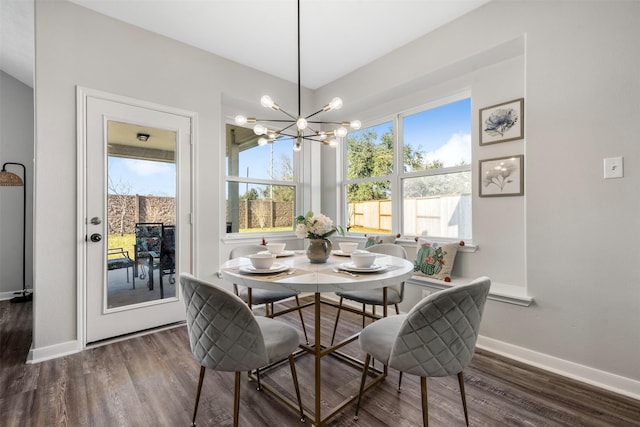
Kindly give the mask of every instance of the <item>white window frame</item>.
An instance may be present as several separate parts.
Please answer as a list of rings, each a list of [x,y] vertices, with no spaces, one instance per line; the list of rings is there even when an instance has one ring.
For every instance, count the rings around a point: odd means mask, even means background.
[[[222,152],[221,159],[223,163],[221,170],[226,172],[222,175],[221,186],[221,194],[225,196],[226,202],[227,187],[228,183],[232,182],[240,184],[251,184],[281,186],[293,187],[294,197],[294,201],[293,212],[294,214],[292,230],[282,231],[268,231],[246,232],[243,233],[237,232],[226,233],[226,203],[223,203],[221,207],[221,214],[224,240],[254,239],[257,237],[271,236],[270,237],[282,236],[286,237],[295,236],[295,220],[300,204],[301,197],[300,174],[300,157],[297,152],[293,152],[293,179],[289,181],[275,180],[227,175],[225,162],[227,157],[226,152],[227,142],[225,137],[221,148]],[[230,125],[236,126],[234,121],[229,120],[224,123],[225,131],[223,135],[226,135],[226,126]]]
[[[425,111],[433,109],[468,98],[473,99],[470,89],[451,95],[439,97],[433,101],[380,117],[376,119],[364,122],[361,129],[365,130],[387,122],[391,122],[393,135],[394,155],[392,175],[353,179],[347,179],[348,158],[347,143],[343,144],[342,155],[342,175],[343,179],[339,182],[341,198],[343,206],[342,213],[343,223],[347,224],[349,219],[348,214],[347,188],[349,184],[387,180],[391,182],[392,224],[391,234],[402,233],[404,237],[416,237],[415,235],[404,235],[403,184],[405,179],[442,175],[464,172],[470,172],[472,190],[476,182],[472,170],[474,160],[472,146],[470,151],[471,160],[468,165],[447,167],[439,169],[428,169],[421,171],[405,172],[403,155],[404,147],[403,118]],[[432,238],[445,241],[449,240],[456,241],[457,239],[438,236],[428,236]],[[473,236],[466,237],[470,242]],[[473,123],[473,116],[469,120]],[[363,233],[349,233],[356,235]]]

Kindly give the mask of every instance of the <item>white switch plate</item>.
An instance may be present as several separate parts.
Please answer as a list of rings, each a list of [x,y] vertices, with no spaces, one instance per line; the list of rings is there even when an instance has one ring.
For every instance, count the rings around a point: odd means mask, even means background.
[[[613,157],[609,158],[604,158],[604,179],[617,178],[621,178],[624,176],[623,163],[623,157]]]

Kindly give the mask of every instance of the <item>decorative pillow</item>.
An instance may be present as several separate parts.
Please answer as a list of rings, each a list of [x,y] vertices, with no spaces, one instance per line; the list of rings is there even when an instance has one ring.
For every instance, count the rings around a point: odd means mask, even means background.
[[[449,282],[451,279],[451,272],[453,268],[455,258],[459,244],[457,243],[447,243],[443,244],[422,239],[418,239],[416,257],[414,264],[414,271],[421,273],[421,274],[432,278]]]
[[[395,243],[396,239],[400,236],[398,235],[375,235],[373,236],[368,236],[366,241],[365,244],[365,249],[371,246],[384,243]]]

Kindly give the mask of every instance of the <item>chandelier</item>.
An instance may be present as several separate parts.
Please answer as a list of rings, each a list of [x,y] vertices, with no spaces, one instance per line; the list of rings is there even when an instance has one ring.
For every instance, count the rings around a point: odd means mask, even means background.
[[[293,140],[293,151],[301,151],[303,140],[318,141],[329,146],[334,147],[347,136],[349,128],[356,130],[361,128],[360,120],[337,122],[316,120],[316,116],[322,113],[340,109],[343,104],[341,99],[336,97],[317,111],[305,116],[301,115],[300,40],[300,0],[297,0],[297,43],[298,89],[298,114],[295,116],[283,109],[268,95],[261,96],[261,106],[283,113],[287,118],[280,119],[261,119],[239,115],[234,118],[237,125],[255,124],[253,129],[255,134],[259,136],[258,144],[262,146],[278,141]],[[328,127],[334,127],[330,130],[320,130]]]

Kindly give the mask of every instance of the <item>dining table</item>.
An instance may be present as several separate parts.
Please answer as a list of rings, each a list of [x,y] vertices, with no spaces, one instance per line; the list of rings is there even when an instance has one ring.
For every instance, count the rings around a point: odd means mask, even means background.
[[[313,308],[315,329],[312,343],[301,343],[298,355],[310,354],[314,359],[314,409],[304,408],[304,417],[314,425],[319,426],[326,424],[329,420],[357,398],[357,391],[333,407],[322,413],[322,359],[327,356],[333,356],[347,363],[362,368],[362,362],[340,351],[344,346],[358,339],[359,332],[348,337],[330,346],[323,345],[321,341],[321,306],[325,304],[338,307],[335,300],[321,295],[343,291],[374,289],[383,289],[383,317],[387,316],[386,290],[388,286],[396,285],[408,279],[413,274],[413,263],[405,259],[377,253],[373,264],[366,268],[359,268],[354,265],[349,256],[339,251],[333,251],[325,263],[313,263],[308,259],[304,250],[281,252],[269,269],[255,269],[247,256],[226,261],[221,267],[220,275],[223,279],[248,288],[248,303],[251,307],[251,288],[281,291],[294,291],[302,293],[313,294],[313,301],[303,306]],[[296,402],[265,384],[262,388],[270,392],[294,411],[299,410]],[[378,376],[367,385],[366,389],[383,380],[386,375],[386,367],[382,370],[373,370]],[[343,305],[342,309],[361,314],[359,310]],[[296,310],[297,306],[276,313],[278,315]],[[368,312],[366,316],[373,318],[381,317]]]

